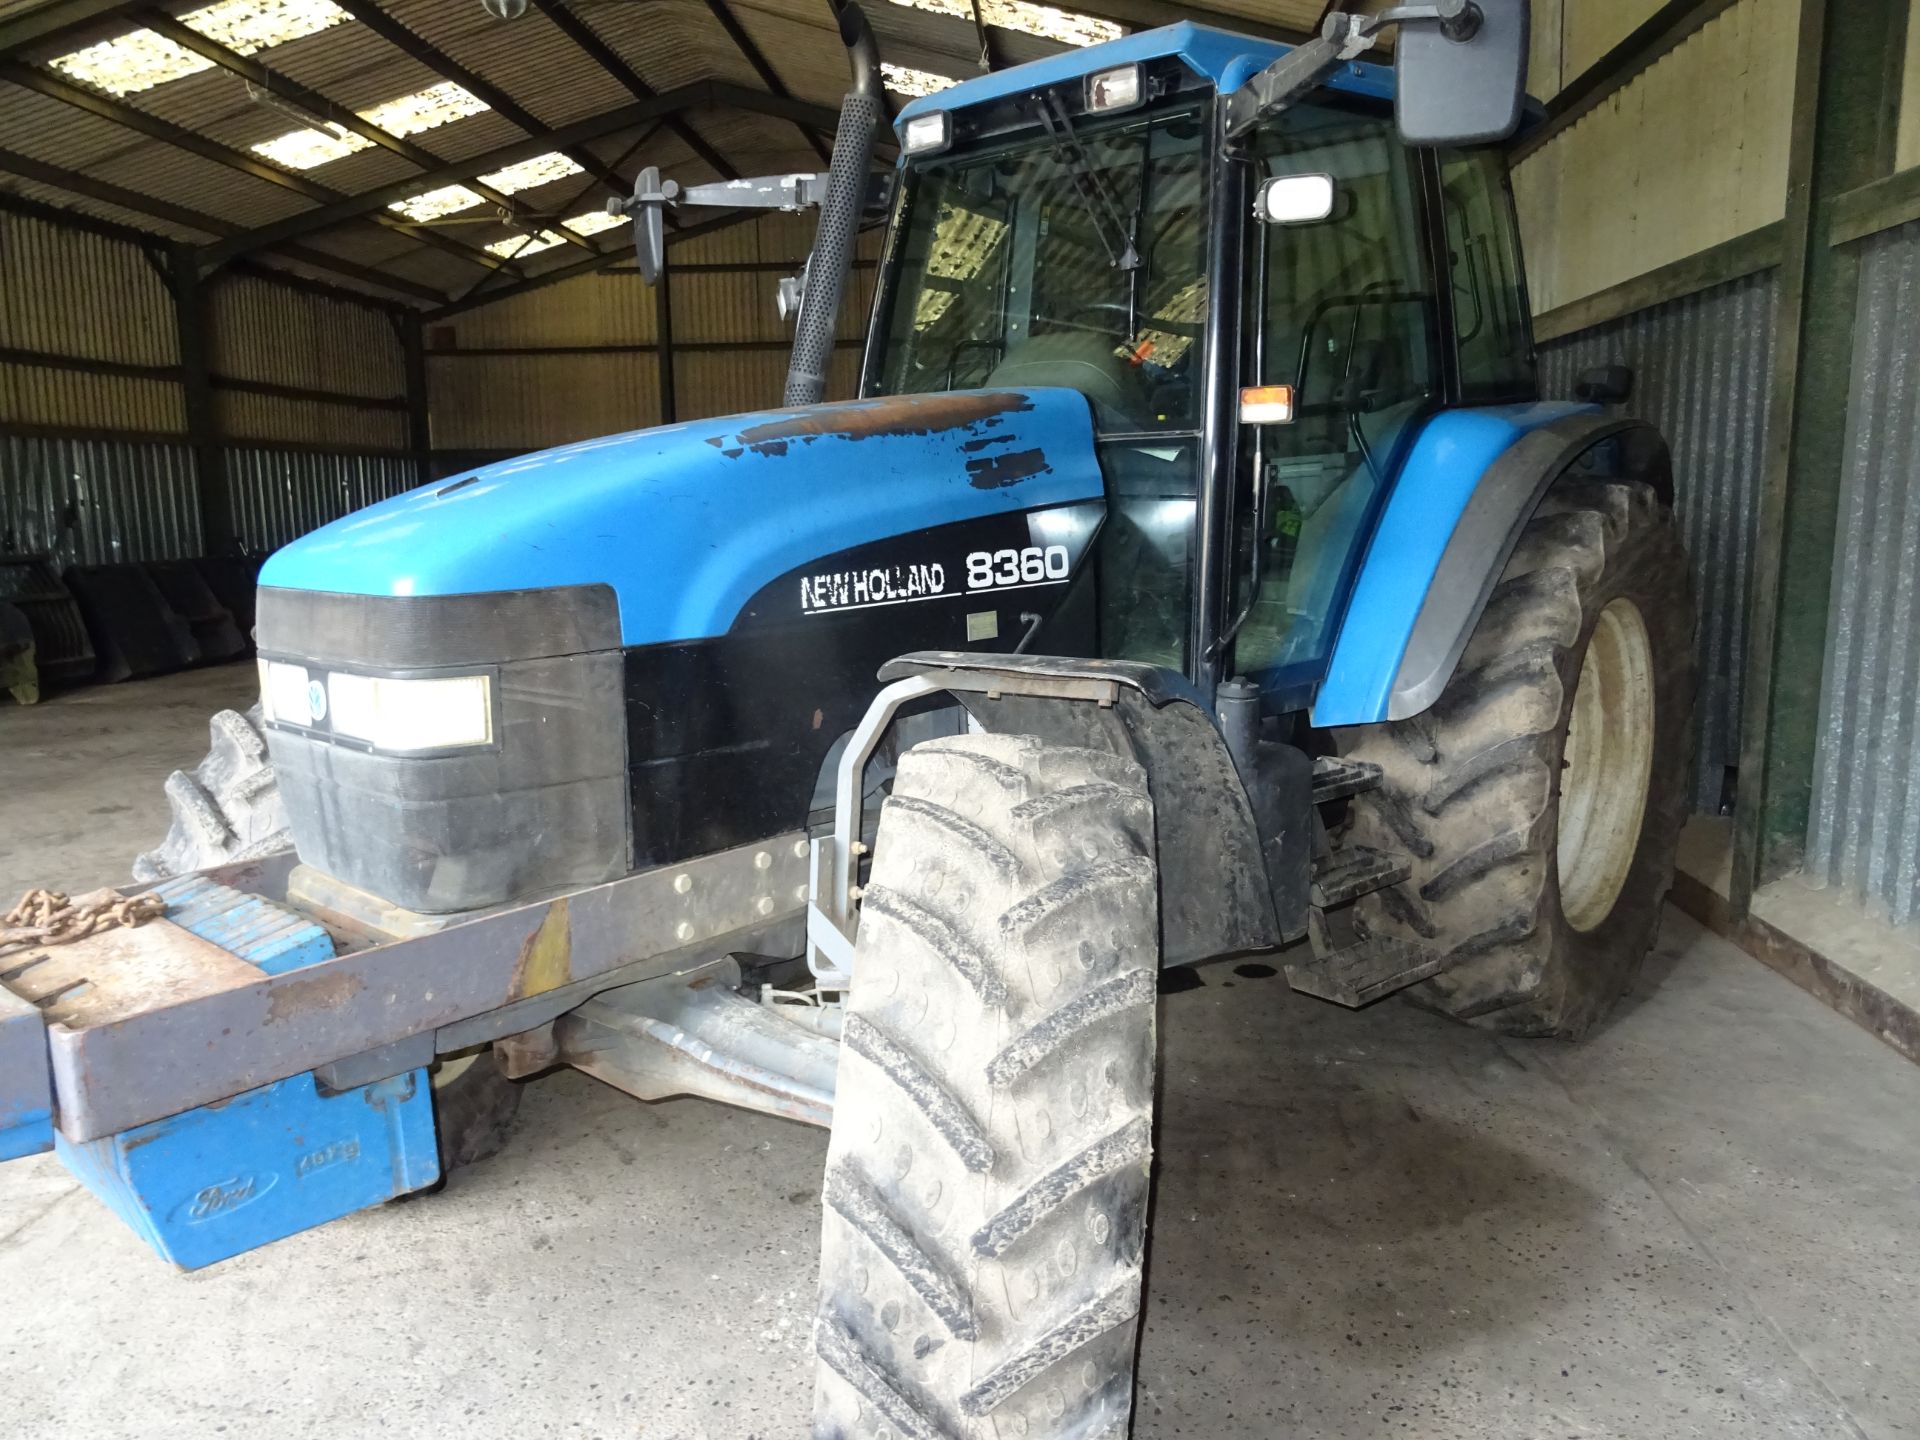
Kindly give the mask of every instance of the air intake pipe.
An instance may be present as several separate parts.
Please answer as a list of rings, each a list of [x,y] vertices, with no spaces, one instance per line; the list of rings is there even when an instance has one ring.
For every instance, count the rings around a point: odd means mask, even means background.
[[[867,179],[875,133],[883,114],[883,95],[877,43],[862,10],[850,1],[837,7],[841,37],[848,50],[853,74],[851,89],[843,99],[830,166],[828,189],[821,205],[817,236],[806,270],[784,398],[788,406],[817,403],[824,395],[837,332],[838,311],[851,265],[868,186]]]

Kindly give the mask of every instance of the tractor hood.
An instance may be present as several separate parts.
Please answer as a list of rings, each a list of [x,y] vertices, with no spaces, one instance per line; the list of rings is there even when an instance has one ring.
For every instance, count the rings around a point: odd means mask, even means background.
[[[1072,389],[952,391],[846,402],[692,422],[591,440],[494,464],[399,495],[323,527],[275,553],[260,573],[262,588],[422,598],[605,584],[617,596],[622,642],[629,647],[724,635],[750,599],[770,582],[830,555],[942,525],[1102,497],[1089,402]]]

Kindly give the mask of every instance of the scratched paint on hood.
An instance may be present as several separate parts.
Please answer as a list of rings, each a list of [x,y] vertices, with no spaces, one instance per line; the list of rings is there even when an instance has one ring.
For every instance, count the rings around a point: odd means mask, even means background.
[[[597,439],[488,465],[374,505],[303,537],[271,557],[260,574],[262,586],[373,595],[426,596],[607,584],[618,595],[623,642],[631,646],[721,635],[759,587],[828,554],[982,516],[1103,498],[1089,403],[1072,389],[1039,388],[889,397],[705,420]]]

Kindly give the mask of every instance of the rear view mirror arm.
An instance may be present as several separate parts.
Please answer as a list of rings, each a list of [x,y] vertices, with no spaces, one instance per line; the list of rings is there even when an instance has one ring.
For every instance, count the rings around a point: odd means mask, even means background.
[[[1386,27],[1414,23],[1436,23],[1450,39],[1467,40],[1478,30],[1482,15],[1472,0],[1433,0],[1429,3],[1400,5],[1369,16],[1336,11],[1326,16],[1321,33],[1278,58],[1227,97],[1225,137],[1231,144],[1263,119],[1282,110],[1327,78],[1335,69],[1370,50]]]

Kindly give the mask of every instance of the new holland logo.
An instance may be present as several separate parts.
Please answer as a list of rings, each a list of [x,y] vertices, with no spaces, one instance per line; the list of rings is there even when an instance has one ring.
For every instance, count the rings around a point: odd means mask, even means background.
[[[891,565],[803,576],[800,583],[802,613],[814,613],[901,604],[939,597],[948,593],[945,566],[937,563]]]

